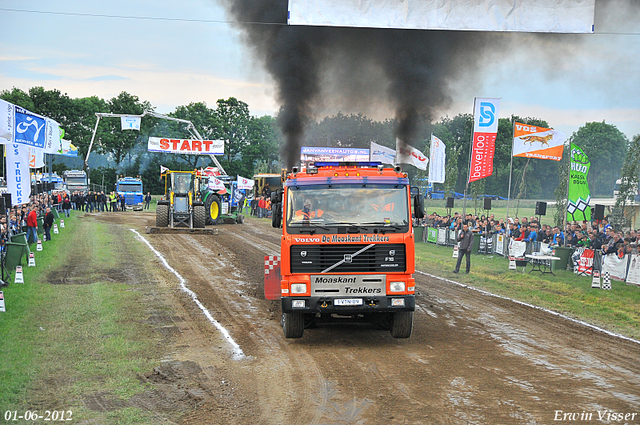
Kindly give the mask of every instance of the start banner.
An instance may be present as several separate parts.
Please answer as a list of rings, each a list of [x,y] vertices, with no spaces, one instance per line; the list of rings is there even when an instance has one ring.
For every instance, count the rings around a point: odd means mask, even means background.
[[[148,151],[154,152],[171,153],[194,155],[203,155],[207,154],[212,155],[224,155],[224,140],[200,140],[174,139],[153,137],[149,137],[148,144]]]
[[[474,108],[474,127],[472,152],[470,165],[469,182],[473,182],[492,175],[493,169],[493,162],[495,150],[495,143],[498,127],[498,111],[500,99],[490,98],[476,98]]]

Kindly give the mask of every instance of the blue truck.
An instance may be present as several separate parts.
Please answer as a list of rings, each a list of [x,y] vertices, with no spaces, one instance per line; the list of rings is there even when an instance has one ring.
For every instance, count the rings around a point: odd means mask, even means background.
[[[124,177],[117,180],[116,185],[116,191],[119,196],[124,196],[125,200],[125,204],[127,208],[131,208],[135,211],[142,211],[144,203],[143,181],[138,177],[137,178],[131,177]]]

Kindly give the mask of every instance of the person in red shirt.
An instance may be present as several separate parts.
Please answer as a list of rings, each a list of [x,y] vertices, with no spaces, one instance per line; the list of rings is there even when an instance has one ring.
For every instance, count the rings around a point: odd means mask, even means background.
[[[37,220],[36,206],[30,208],[30,212],[27,215],[27,239],[28,243],[37,243],[37,227],[38,225]]]

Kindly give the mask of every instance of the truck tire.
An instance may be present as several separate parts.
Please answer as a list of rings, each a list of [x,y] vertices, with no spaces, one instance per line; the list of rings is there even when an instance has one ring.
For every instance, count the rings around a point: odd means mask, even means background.
[[[280,203],[276,203],[272,205],[272,227],[277,228],[281,228],[282,226],[282,210],[281,205]]]
[[[304,317],[303,313],[283,313],[282,318],[282,326],[285,338],[300,338],[303,336],[304,328]]]
[[[193,207],[193,224],[194,228],[205,228],[206,218],[206,213],[205,206],[203,205],[197,205]]]
[[[391,329],[391,336],[394,338],[408,338],[411,336],[413,323],[413,311],[398,311],[393,314]]]
[[[162,204],[158,204],[156,210],[156,227],[167,227],[169,224],[169,205]]]
[[[205,203],[205,207],[206,223],[212,225],[216,225],[220,217],[221,211],[220,198],[216,195],[211,194],[207,199]]]
[[[244,215],[240,214],[238,214],[237,219],[237,223],[239,224],[243,224],[244,222]]]

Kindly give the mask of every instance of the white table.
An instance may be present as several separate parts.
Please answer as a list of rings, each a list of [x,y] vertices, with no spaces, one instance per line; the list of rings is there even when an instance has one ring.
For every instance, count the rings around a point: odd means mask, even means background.
[[[529,273],[533,271],[538,271],[542,274],[551,274],[555,275],[551,269],[551,262],[562,259],[554,256],[546,255],[538,255],[528,254],[524,257],[529,258],[532,265],[532,268]]]

